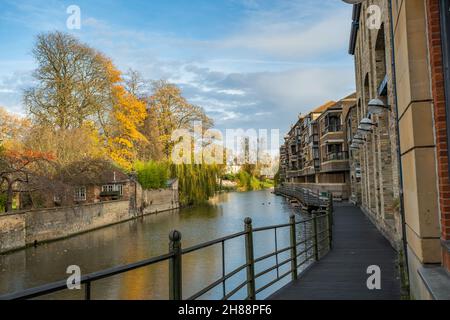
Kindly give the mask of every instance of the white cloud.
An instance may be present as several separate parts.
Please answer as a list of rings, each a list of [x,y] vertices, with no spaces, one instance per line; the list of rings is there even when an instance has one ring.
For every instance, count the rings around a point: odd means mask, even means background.
[[[347,45],[345,40],[348,33],[348,20],[349,22],[348,10],[338,10],[332,14],[317,17],[318,22],[313,21],[307,24],[297,22],[296,20],[286,21],[268,22],[262,19],[252,23],[247,29],[240,33],[225,39],[218,43],[219,48],[248,50],[254,52],[258,52],[259,55],[263,53],[278,57],[294,58],[296,60],[314,55],[322,55],[334,50],[338,50],[343,48]]]
[[[229,0],[246,7],[245,18],[235,22],[234,29],[228,34],[222,34],[206,39],[183,37],[165,30],[140,30],[127,26],[112,25],[111,21],[104,21],[94,17],[84,16],[82,30],[76,34],[92,46],[106,52],[123,71],[131,67],[140,71],[147,79],[167,79],[181,86],[184,93],[190,101],[203,107],[214,118],[217,125],[223,128],[248,127],[287,129],[299,112],[305,112],[326,101],[339,99],[353,90],[354,77],[351,57],[345,57],[351,13],[351,7],[337,4],[336,0],[324,0],[319,4],[317,0],[279,0],[272,2],[255,0]],[[20,110],[22,89],[31,83],[29,70],[26,76],[16,77],[13,68],[20,69],[25,65],[11,60],[0,63],[0,104],[15,110]],[[44,12],[40,10],[33,16],[37,21],[32,25],[37,25]],[[60,7],[55,6],[51,13],[56,16]],[[33,11],[34,7],[25,9]]]
[[[216,92],[229,95],[238,96],[243,96],[247,93],[245,91],[237,89],[221,89],[223,90],[219,90]]]

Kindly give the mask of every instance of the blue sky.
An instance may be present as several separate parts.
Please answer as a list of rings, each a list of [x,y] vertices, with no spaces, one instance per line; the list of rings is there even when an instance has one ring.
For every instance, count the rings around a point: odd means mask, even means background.
[[[35,66],[31,53],[35,36],[41,32],[59,30],[73,33],[83,41],[110,56],[118,67],[124,71],[130,68],[138,69],[148,79],[166,79],[181,86],[185,95],[191,102],[202,106],[214,120],[219,129],[232,128],[279,129],[284,133],[297,116],[326,101],[342,98],[354,90],[354,74],[352,57],[347,54],[347,50],[352,7],[338,0],[162,0],[38,1],[25,0],[19,1],[0,0],[0,105],[13,112],[25,113],[21,100],[23,90],[33,84],[31,74]],[[67,30],[66,23],[68,16],[66,10],[69,5],[78,5],[81,10],[81,30]]]

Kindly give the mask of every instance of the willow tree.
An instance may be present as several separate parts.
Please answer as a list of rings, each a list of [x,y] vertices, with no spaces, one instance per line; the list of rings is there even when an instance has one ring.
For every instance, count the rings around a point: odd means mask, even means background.
[[[216,165],[196,164],[182,164],[178,165],[173,165],[171,169],[172,176],[178,177],[179,182],[180,202],[184,205],[192,205],[204,202],[213,196],[218,189],[217,183],[219,175],[219,169]]]

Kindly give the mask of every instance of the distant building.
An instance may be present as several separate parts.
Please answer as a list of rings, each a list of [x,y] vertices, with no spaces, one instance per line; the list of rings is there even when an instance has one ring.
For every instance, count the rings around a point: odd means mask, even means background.
[[[280,149],[280,181],[286,183],[293,183],[317,192],[331,192],[336,199],[349,199],[350,195],[349,154],[348,144],[345,138],[345,125],[344,120],[348,111],[356,103],[353,94],[337,102],[331,101],[315,109],[306,115],[302,115],[286,136],[284,145]]]

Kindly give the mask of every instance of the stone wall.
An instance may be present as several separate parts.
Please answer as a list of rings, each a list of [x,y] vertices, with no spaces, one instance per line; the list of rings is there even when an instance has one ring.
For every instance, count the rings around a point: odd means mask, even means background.
[[[110,202],[103,202],[95,204],[46,210],[32,211],[25,213],[25,221],[26,231],[25,244],[33,244],[35,241],[40,242],[58,239],[73,235],[131,219],[135,216],[129,211],[129,201],[112,201]]]
[[[0,215],[0,253],[9,251],[24,247],[25,245],[26,232],[25,223],[25,214],[8,214],[6,215]]]
[[[20,249],[32,244],[60,239],[107,226],[129,220],[141,215],[156,213],[179,208],[177,185],[170,189],[152,190],[143,190],[138,186],[137,191],[137,210],[134,209],[135,205],[134,199],[118,201],[103,202],[85,205],[18,212],[18,213],[0,215],[0,254],[14,250]]]
[[[163,189],[159,190],[142,190],[142,214],[151,214],[174,209],[179,208],[178,192],[174,190],[170,189]]]
[[[129,201],[113,201],[79,206],[57,208],[27,211],[0,216],[0,253],[18,249],[39,242],[44,242],[63,238],[128,220],[135,216],[133,212],[129,208]]]

